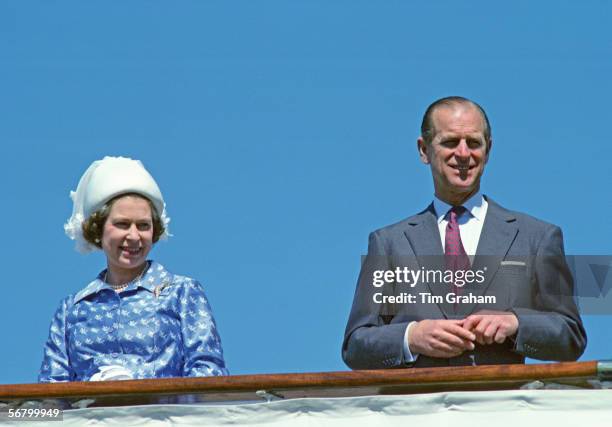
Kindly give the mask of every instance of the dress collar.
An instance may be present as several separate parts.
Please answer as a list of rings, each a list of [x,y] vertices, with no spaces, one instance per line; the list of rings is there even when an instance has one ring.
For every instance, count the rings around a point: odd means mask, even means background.
[[[164,287],[172,282],[172,274],[167,271],[162,265],[154,261],[149,260],[147,269],[143,276],[132,281],[123,292],[138,288],[142,288],[154,293],[158,292]],[[96,279],[91,282],[83,289],[76,294],[73,302],[76,303],[85,298],[106,289],[115,291],[111,286],[104,282],[104,277],[107,270],[105,269],[99,273]]]
[[[487,202],[485,196],[479,191],[462,204],[470,214],[479,221],[484,221],[486,212]],[[452,206],[436,197],[435,196],[433,202],[438,224],[446,217],[446,215]]]

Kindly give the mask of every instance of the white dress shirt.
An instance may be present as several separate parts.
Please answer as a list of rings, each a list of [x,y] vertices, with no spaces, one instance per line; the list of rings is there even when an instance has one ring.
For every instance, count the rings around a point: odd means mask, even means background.
[[[471,262],[472,262],[475,255],[488,208],[488,203],[479,191],[469,199],[462,206],[466,207],[466,212],[456,219],[459,225],[459,231],[464,248]],[[448,223],[447,214],[452,207],[451,205],[435,197],[433,201],[435,211],[443,249],[445,249],[445,242],[446,228]],[[409,363],[416,361],[418,354],[411,353],[409,349],[408,340],[411,327],[415,322],[408,323],[404,336],[403,348],[404,362]]]
[[[472,259],[475,254],[488,208],[488,204],[485,198],[479,192],[465,202],[462,206],[466,208],[467,212],[457,218],[462,243],[467,254]],[[436,197],[433,202],[436,215],[443,249],[445,249],[445,242],[446,228],[448,223],[447,214],[452,206],[441,200]]]

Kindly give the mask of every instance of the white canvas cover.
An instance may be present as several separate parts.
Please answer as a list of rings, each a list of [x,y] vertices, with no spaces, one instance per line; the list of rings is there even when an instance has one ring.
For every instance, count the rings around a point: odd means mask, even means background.
[[[223,426],[294,427],[327,426],[331,427],[418,426],[422,427],[443,426],[463,427],[488,426],[493,427],[562,426],[581,427],[598,426],[612,426],[612,390],[517,390],[513,391],[452,392],[412,395],[322,399],[318,398],[297,399],[258,403],[193,405],[157,405],[122,407],[92,408],[65,411],[63,422],[53,422],[45,425],[68,426],[94,425],[99,426]],[[45,423],[17,421],[11,424],[22,426],[30,425],[40,426]]]

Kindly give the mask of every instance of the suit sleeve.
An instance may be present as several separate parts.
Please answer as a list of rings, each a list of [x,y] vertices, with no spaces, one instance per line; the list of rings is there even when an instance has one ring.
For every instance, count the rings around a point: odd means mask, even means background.
[[[519,321],[519,327],[516,339],[515,351],[528,357],[543,360],[574,361],[582,354],[586,345],[586,333],[579,315],[574,296],[574,281],[565,259],[562,234],[558,227],[550,226],[546,231],[538,247],[537,254],[534,260],[534,272],[533,279],[535,283],[533,296],[534,302],[533,307],[518,307],[513,309]]]
[[[377,288],[373,286],[373,273],[377,270],[387,270],[391,269],[384,245],[384,239],[376,231],[369,236],[368,254],[362,264],[360,273],[349,318],[345,332],[342,350],[342,358],[351,369],[378,369],[408,366],[404,363],[403,350],[404,335],[409,321],[394,323],[388,321],[392,318],[392,312],[382,304],[375,302],[374,297],[376,293],[386,294],[390,292],[386,285]]]

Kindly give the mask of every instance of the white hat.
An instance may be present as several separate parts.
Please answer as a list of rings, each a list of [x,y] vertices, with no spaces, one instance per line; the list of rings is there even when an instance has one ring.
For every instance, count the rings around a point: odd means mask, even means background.
[[[72,215],[64,226],[65,231],[69,238],[76,241],[76,249],[83,254],[100,248],[86,241],[82,232],[82,222],[114,197],[127,193],[135,193],[140,194],[150,200],[159,215],[165,230],[160,238],[165,240],[168,236],[168,224],[170,220],[166,215],[165,206],[161,192],[156,182],[140,161],[122,157],[112,157],[108,156],[101,160],[94,161],[85,172],[80,180],[76,191],[71,191],[70,196],[73,201],[73,210]]]

